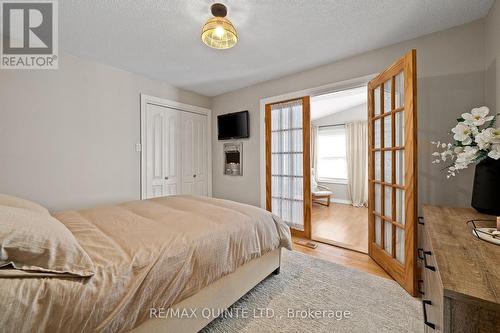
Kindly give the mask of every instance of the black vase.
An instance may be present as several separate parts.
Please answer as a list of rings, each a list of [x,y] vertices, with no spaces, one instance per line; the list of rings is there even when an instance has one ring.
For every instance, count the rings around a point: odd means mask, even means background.
[[[500,216],[500,160],[495,160],[491,158],[487,158],[476,165],[475,173],[472,200],[471,204],[478,212],[491,215]]]

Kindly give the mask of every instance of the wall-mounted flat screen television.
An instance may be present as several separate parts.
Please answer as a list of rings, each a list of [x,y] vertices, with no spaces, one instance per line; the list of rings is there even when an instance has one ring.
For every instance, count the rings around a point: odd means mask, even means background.
[[[249,111],[242,111],[240,112],[220,115],[217,117],[218,129],[218,140],[238,139],[243,138],[249,138]]]

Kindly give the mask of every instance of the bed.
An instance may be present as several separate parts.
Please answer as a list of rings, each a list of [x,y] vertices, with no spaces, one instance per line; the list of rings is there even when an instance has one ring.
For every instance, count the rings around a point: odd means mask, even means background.
[[[53,274],[46,276],[0,277],[0,322],[4,330],[20,332],[42,331],[47,332],[197,332],[218,315],[218,310],[227,308],[270,274],[279,271],[281,247],[292,249],[289,228],[277,217],[259,208],[226,200],[191,196],[172,196],[75,211],[66,211],[53,214],[73,235],[93,263],[93,276],[79,277]]]

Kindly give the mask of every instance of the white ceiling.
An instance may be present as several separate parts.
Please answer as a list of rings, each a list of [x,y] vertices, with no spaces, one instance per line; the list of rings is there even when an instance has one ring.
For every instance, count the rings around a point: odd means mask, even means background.
[[[234,23],[239,35],[239,42],[234,48],[227,50],[212,50],[200,42],[200,32],[203,24],[210,16],[209,8],[214,0],[59,0],[61,49],[72,54],[134,72],[209,96],[213,96],[257,83],[314,67],[356,54],[455,26],[478,19],[486,15],[494,0],[273,0],[259,1],[237,0],[220,0],[228,6],[228,18]]]
[[[350,109],[363,104],[367,104],[367,86],[361,87],[317,96],[311,97],[311,120],[319,119],[332,114]]]

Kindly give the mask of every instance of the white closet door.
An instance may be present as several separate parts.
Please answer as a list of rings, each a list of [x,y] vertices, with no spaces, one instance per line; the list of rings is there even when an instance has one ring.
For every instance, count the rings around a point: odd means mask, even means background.
[[[201,195],[206,196],[208,192],[207,184],[208,180],[207,169],[208,171],[207,158],[207,116],[183,111],[182,116],[182,178],[182,192],[186,194]]]
[[[195,187],[194,185],[195,194],[200,195],[207,196],[207,182],[208,178],[207,171],[207,118],[206,116],[197,114],[198,115],[194,115],[194,136],[193,134],[195,144],[194,146],[195,156],[194,173],[195,177],[194,181]]]
[[[180,162],[179,140],[180,136],[179,129],[180,116],[179,111],[155,105],[149,104],[147,106],[146,118],[147,130],[146,142],[147,168],[146,172],[147,198],[151,198],[170,195],[174,195],[180,193]]]

